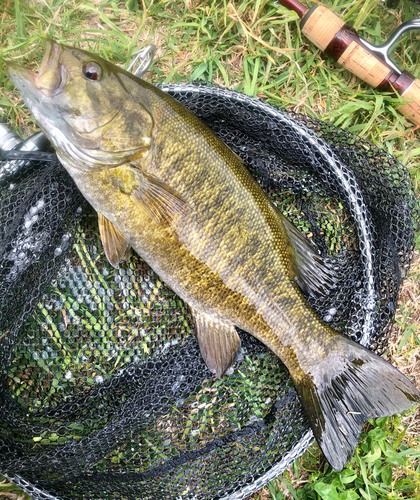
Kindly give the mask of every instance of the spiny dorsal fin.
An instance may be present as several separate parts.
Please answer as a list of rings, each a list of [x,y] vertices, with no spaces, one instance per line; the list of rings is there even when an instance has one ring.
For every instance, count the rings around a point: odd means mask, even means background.
[[[197,333],[197,337],[201,353],[206,364],[210,371],[219,378],[223,375],[234,362],[240,348],[241,342],[238,334],[234,326],[227,325],[206,315],[193,311],[193,315]]]
[[[283,223],[295,252],[295,258],[298,271],[296,278],[296,282],[303,291],[318,297],[323,296],[328,296],[331,290],[335,288],[336,284],[336,280],[334,272],[316,251],[312,246],[307,238],[288,220],[279,212]]]
[[[114,268],[118,268],[119,263],[123,260],[127,260],[130,256],[130,246],[128,240],[105,216],[98,211],[98,222],[100,235],[104,250],[108,260]]]
[[[173,189],[165,183],[153,175],[142,171],[137,173],[139,180],[139,187],[131,194],[131,198],[135,203],[139,203],[149,214],[155,220],[161,223],[165,221],[170,223],[179,218],[182,214],[187,212],[188,207],[184,199]]]

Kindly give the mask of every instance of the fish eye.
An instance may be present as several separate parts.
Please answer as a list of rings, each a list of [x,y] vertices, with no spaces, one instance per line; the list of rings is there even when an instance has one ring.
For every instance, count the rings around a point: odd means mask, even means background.
[[[102,74],[102,69],[98,63],[94,62],[89,62],[83,65],[83,74],[87,79],[92,80],[98,80],[101,78]]]

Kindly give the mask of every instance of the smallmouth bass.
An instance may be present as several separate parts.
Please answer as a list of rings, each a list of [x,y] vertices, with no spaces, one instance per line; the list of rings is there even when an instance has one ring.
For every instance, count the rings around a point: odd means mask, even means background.
[[[402,374],[383,359],[336,332],[322,322],[308,306],[298,287],[321,293],[334,285],[334,276],[306,240],[275,208],[238,158],[214,133],[175,100],[157,88],[90,53],[48,41],[46,54],[38,74],[9,63],[7,70],[42,129],[53,144],[61,161],[85,197],[97,211],[100,234],[108,260],[116,267],[134,249],[191,308],[201,352],[208,368],[220,378],[234,362],[241,343],[235,327],[245,330],[260,340],[279,356],[289,370],[319,445],[330,464],[338,470],[343,468],[354,452],[362,426],[367,419],[401,412],[420,400],[420,393]]]

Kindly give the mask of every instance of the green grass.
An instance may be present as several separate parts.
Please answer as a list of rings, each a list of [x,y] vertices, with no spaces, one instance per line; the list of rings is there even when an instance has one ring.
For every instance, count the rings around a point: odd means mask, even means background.
[[[407,428],[402,424],[400,417],[375,419],[371,421],[361,436],[360,444],[355,455],[344,470],[340,472],[333,471],[323,460],[317,447],[312,447],[294,464],[293,468],[278,479],[270,483],[268,487],[273,500],[282,500],[286,498],[285,491],[296,500],[316,500],[320,498],[324,500],[391,499],[418,499],[420,495],[420,467],[419,462],[420,452],[417,444],[415,448],[402,444]],[[301,479],[302,469],[305,475],[305,483],[303,487],[298,488],[293,485]]]
[[[365,431],[361,436],[360,444],[355,455],[344,470],[340,472],[333,471],[323,460],[317,447],[310,448],[294,466],[280,478],[270,483],[268,488],[273,500],[282,500],[288,497],[283,493],[287,490],[294,499],[307,500],[316,500],[320,498],[324,500],[391,499],[418,499],[420,495],[420,467],[418,461],[420,454],[418,446],[414,448],[402,443],[406,430],[399,417],[383,418],[370,421]],[[305,475],[305,483],[303,487],[297,488],[293,485],[301,479],[302,469]]]
[[[111,61],[127,68],[135,50],[153,42],[158,48],[156,61],[146,78],[154,83],[182,82],[204,79],[326,121],[364,137],[392,153],[408,168],[416,188],[420,191],[420,151],[419,132],[394,110],[400,99],[394,94],[379,94],[322,54],[301,35],[297,15],[271,0],[200,1],[194,0],[175,1],[130,0],[126,2],[71,0],[47,0],[40,2],[0,0],[0,121],[7,123],[24,137],[38,128],[3,70],[3,61],[12,60],[37,69],[43,54],[43,39],[48,36],[60,41],[94,51]],[[398,499],[420,498],[419,438],[410,429],[420,429],[420,424],[413,413],[405,416],[372,421],[366,428],[356,453],[345,471],[336,474],[325,462],[318,448],[313,446],[282,476],[254,496],[265,500],[289,498],[309,500]],[[395,11],[374,0],[325,0],[327,4],[372,43],[381,43],[400,22],[419,16],[420,7],[402,0]],[[420,297],[420,273],[415,269],[409,278],[397,316],[396,334],[390,348],[390,357],[403,369],[410,365],[420,347],[419,335],[420,313],[413,296]],[[394,62],[420,79],[420,33],[411,30],[395,48]],[[5,483],[0,483],[0,493],[13,490]],[[420,249],[420,234],[416,245]]]

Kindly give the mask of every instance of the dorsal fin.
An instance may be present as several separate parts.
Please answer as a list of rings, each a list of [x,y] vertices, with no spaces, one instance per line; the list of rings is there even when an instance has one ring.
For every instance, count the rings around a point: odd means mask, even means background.
[[[287,219],[279,212],[284,226],[286,230],[295,253],[295,259],[298,272],[295,278],[296,282],[303,292],[319,297],[326,296],[336,287],[336,279],[334,271],[316,251],[307,238]]]

